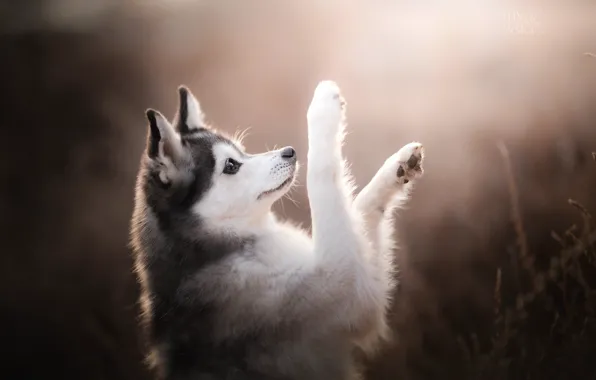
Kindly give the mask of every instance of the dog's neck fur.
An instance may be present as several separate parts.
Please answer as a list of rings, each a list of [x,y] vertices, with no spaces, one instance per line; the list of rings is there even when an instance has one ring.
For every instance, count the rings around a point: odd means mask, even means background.
[[[223,218],[218,220],[211,220],[204,226],[207,232],[225,235],[233,234],[239,236],[259,236],[263,234],[272,233],[278,229],[279,222],[276,216],[272,211],[268,211],[268,212],[238,217]]]

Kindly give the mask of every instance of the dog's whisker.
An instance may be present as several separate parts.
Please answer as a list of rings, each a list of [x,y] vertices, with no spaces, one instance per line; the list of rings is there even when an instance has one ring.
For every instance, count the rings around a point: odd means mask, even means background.
[[[282,213],[284,217],[287,215],[285,209],[284,197],[283,196],[280,200],[280,202]]]
[[[290,196],[290,194],[286,194],[285,198],[289,200],[297,207],[299,206],[299,202]]]
[[[252,127],[248,127],[240,131],[239,132],[237,137],[235,138],[242,144],[244,139],[248,136],[249,132]]]

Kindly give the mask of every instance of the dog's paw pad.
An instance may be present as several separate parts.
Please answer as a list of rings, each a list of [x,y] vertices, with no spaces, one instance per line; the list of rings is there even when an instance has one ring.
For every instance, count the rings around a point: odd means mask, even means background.
[[[397,153],[397,158],[398,166],[396,173],[398,181],[405,184],[414,179],[420,177],[423,173],[423,167],[424,149],[421,143],[413,142],[402,147]]]

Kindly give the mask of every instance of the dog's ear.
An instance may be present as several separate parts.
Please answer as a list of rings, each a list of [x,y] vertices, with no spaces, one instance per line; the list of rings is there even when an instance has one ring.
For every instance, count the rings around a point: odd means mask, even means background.
[[[181,152],[182,145],[181,147],[180,137],[168,121],[159,111],[152,109],[146,109],[146,116],[149,122],[149,132],[147,152],[150,158],[156,159],[163,158],[174,160],[178,158]]]
[[[176,120],[176,128],[180,134],[187,134],[205,128],[204,116],[200,107],[199,103],[188,87],[182,85],[178,87],[179,97],[179,105]]]
[[[161,165],[160,179],[165,183],[171,182],[189,158],[189,153],[184,147],[181,141],[180,136],[169,122],[160,112],[153,109],[147,109],[146,114],[149,124],[149,131],[147,145],[147,153],[150,158],[159,162]]]

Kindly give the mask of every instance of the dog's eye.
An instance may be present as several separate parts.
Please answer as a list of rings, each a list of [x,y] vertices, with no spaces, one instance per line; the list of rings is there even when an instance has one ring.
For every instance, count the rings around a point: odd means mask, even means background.
[[[225,163],[223,171],[224,174],[236,174],[239,170],[242,164],[238,162],[231,158],[228,158]]]

